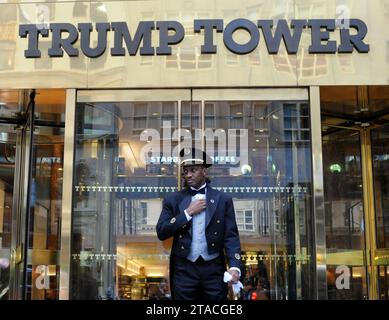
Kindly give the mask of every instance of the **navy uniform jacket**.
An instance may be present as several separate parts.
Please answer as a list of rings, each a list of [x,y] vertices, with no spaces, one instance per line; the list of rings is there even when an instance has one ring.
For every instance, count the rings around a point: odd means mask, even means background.
[[[209,255],[218,252],[222,257],[226,256],[229,267],[236,267],[241,268],[241,256],[239,235],[236,223],[233,203],[232,198],[212,188],[207,185],[207,190],[206,199],[207,203],[206,210],[206,228],[205,232]],[[184,212],[189,206],[191,202],[191,194],[187,188],[164,199],[162,211],[156,227],[158,238],[164,240],[173,236],[172,256],[175,255],[186,258],[189,254],[192,238],[192,220],[188,221]]]

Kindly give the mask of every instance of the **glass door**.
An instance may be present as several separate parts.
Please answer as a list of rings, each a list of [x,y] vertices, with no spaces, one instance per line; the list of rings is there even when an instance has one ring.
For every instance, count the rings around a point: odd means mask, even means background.
[[[365,233],[363,178],[361,142],[361,129],[357,128],[337,126],[334,119],[330,120],[326,118],[324,122],[322,135],[323,143],[324,193],[325,199],[326,242],[328,299],[339,300],[350,299],[355,300],[368,298],[368,276]]]
[[[70,282],[69,299],[170,299],[168,263],[172,239],[160,243],[156,236],[155,226],[162,208],[162,198],[181,188],[181,179],[177,156],[179,149],[188,144],[205,148],[215,162],[211,172],[212,186],[233,196],[242,245],[244,266],[242,281],[245,287],[245,295],[240,299],[312,299],[314,295],[315,255],[312,228],[313,221],[310,128],[310,115],[307,89],[290,89],[273,90],[102,90],[78,92],[75,113],[75,130],[73,196],[70,267]]]
[[[76,116],[74,180],[72,230],[70,299],[132,299],[139,300],[151,297],[162,291],[167,296],[170,291],[168,287],[168,265],[171,240],[162,243],[156,238],[155,226],[162,208],[162,198],[178,190],[177,171],[177,151],[173,150],[179,142],[173,138],[179,125],[179,109],[188,107],[190,100],[190,90],[145,90],[141,91],[79,92],[77,97]]]
[[[312,227],[313,223],[311,146],[310,129],[310,108],[306,89],[294,90],[276,89],[242,90],[193,90],[193,99],[201,101],[204,112],[204,135],[205,149],[213,158],[214,164],[210,171],[212,179],[211,186],[232,196],[241,240],[243,269],[242,282],[244,286],[244,299],[255,300],[313,299],[314,293],[315,257]]]

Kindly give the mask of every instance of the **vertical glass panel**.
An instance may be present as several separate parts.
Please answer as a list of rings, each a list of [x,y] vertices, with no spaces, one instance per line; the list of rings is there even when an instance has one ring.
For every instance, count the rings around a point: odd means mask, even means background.
[[[369,86],[367,87],[368,95],[368,108],[370,112],[380,112],[385,111],[382,113],[387,114],[387,109],[389,105],[389,86]]]
[[[167,195],[177,190],[177,159],[165,155],[173,153],[167,149],[172,141],[173,130],[178,126],[178,103],[174,101],[154,102],[131,102],[78,103],[76,111],[75,162],[72,228],[71,283],[70,299],[146,299],[155,297],[163,288],[164,294],[169,295],[168,263],[171,243],[170,239],[162,243],[156,238],[155,227],[162,208],[162,199]],[[191,117],[182,118],[190,127]],[[173,140],[173,149],[177,143]]]
[[[313,299],[314,268],[314,246],[311,229],[313,208],[311,202],[312,192],[310,131],[309,122],[309,106],[307,101],[205,101],[205,135],[207,152],[213,159],[214,165],[209,169],[212,187],[230,194],[233,198],[237,223],[240,234],[242,249],[244,295],[240,299],[256,300],[265,299]]]
[[[389,300],[389,269],[387,261],[386,260],[386,264],[381,262],[378,264],[381,264],[377,266],[378,281],[379,299],[382,300]],[[386,258],[387,256],[387,251],[386,253]]]
[[[389,127],[386,126],[372,131],[371,137],[372,141],[372,153],[374,173],[375,206],[376,210],[376,233],[377,237],[376,241],[378,249],[389,248],[389,179],[389,175],[388,171],[389,167]]]
[[[60,246],[60,224],[62,204],[62,181],[64,142],[64,128],[58,128],[35,126],[33,141],[32,155],[32,171],[30,184],[29,205],[29,233],[28,244],[26,298],[34,300],[53,300],[58,299],[59,285],[59,261],[58,261]]]
[[[21,90],[0,90],[0,118],[5,117],[15,117],[16,113],[20,111],[21,111],[21,107],[23,102],[23,94]],[[1,66],[1,61],[0,64]]]
[[[66,91],[61,89],[59,90],[53,89],[47,90],[36,90],[36,94],[35,101],[36,104],[35,109],[35,117],[36,121],[49,122],[59,124],[64,123],[65,115]]]
[[[371,131],[372,154],[374,185],[374,193],[376,216],[376,240],[377,248],[375,260],[377,267],[379,299],[389,300],[389,274],[388,270],[389,262],[389,171],[389,126],[384,126],[382,127]]]
[[[185,135],[190,135],[192,139],[193,144],[201,149],[202,133],[201,135],[202,129],[201,120],[202,122],[201,115],[202,115],[201,110],[201,102],[191,102],[183,101],[181,104],[181,128],[187,131],[182,133]]]
[[[324,126],[322,135],[323,147],[323,162],[326,236],[327,258],[327,275],[328,299],[367,299],[366,275],[365,262],[365,244],[363,198],[360,142],[359,131],[341,129],[329,126]]]
[[[357,112],[359,111],[358,102],[358,97],[357,90],[358,90],[356,86],[330,86],[328,87],[323,87],[320,89],[321,105],[321,109],[322,113],[327,113],[333,115],[339,115],[358,116]]]
[[[13,216],[12,218],[13,206],[13,194],[15,167],[15,163],[16,141],[17,135],[11,126],[1,125],[0,128],[0,300],[4,300],[9,299],[10,279],[12,236]]]

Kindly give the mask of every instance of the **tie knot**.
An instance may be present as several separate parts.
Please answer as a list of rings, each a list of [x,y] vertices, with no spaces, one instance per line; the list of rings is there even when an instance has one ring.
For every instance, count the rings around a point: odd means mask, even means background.
[[[205,194],[205,190],[206,188],[204,187],[198,190],[195,190],[191,188],[190,189],[191,196],[195,196],[197,194]]]

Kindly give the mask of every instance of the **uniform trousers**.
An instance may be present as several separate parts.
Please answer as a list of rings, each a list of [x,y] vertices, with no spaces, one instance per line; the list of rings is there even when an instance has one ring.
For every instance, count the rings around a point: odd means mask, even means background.
[[[223,280],[224,273],[226,269],[223,257],[219,255],[217,258],[207,261],[204,260],[201,256],[194,262],[182,257],[176,256],[174,258],[173,286],[174,298],[176,300],[227,300],[228,285]]]

